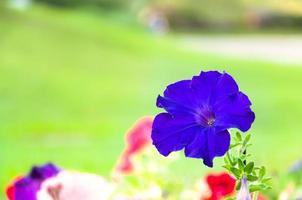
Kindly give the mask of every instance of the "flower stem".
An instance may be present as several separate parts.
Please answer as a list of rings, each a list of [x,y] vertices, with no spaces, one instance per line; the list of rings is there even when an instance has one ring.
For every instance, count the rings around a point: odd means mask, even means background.
[[[253,200],[257,200],[258,198],[258,191],[257,191],[253,193]]]

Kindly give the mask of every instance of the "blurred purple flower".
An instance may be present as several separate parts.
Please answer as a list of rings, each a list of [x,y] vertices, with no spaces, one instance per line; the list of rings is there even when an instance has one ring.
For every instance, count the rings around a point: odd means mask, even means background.
[[[35,166],[33,167],[28,175],[20,179],[14,183],[14,200],[25,200],[23,199],[30,200],[37,200],[36,195],[38,190],[39,190],[42,183],[45,180],[56,175],[60,170],[60,169],[51,163],[48,163],[42,166]]]
[[[239,192],[237,196],[237,200],[251,200],[251,197],[249,192],[248,185],[246,177],[243,177],[241,180],[241,186]]]
[[[295,163],[291,165],[289,169],[289,173],[294,173],[298,172],[302,170],[302,159],[299,160],[295,162]]]
[[[255,116],[250,108],[251,103],[248,97],[240,91],[234,79],[228,73],[220,73],[216,71],[202,72],[199,76],[195,76],[190,80],[182,80],[167,86],[163,96],[158,96],[157,101],[157,107],[166,109],[166,112],[158,114],[154,121],[152,129],[152,137],[153,143],[162,155],[167,156],[173,151],[177,151],[184,148],[186,157],[198,158],[202,158],[205,165],[212,167],[214,157],[219,156],[223,156],[229,148],[230,142],[229,128],[237,128],[244,132],[250,128],[254,120]]]

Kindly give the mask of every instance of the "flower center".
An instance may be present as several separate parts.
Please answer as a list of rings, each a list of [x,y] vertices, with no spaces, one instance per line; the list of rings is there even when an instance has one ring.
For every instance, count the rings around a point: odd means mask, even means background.
[[[197,122],[202,126],[207,127],[212,127],[214,125],[216,118],[215,120],[215,115],[212,111],[212,110],[208,108],[206,109],[200,110],[196,118]]]
[[[208,126],[212,126],[214,124],[215,120],[214,116],[213,118],[211,118],[207,119],[207,124]]]

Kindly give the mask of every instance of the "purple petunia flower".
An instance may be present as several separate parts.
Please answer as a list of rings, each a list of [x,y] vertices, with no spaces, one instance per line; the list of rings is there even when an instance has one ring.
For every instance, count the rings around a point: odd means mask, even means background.
[[[30,200],[36,200],[36,196],[37,192],[40,188],[41,185],[43,181],[58,174],[58,172],[61,170],[54,165],[50,163],[49,163],[42,166],[34,166],[28,175],[24,177],[17,181],[14,185],[14,199],[17,200],[25,200],[23,199]]]
[[[162,155],[167,156],[173,151],[184,149],[186,157],[198,158],[202,158],[205,165],[212,167],[214,157],[219,156],[223,156],[229,148],[230,142],[230,135],[228,131],[229,128],[237,128],[244,132],[248,130],[255,119],[255,115],[250,108],[251,103],[248,97],[240,91],[234,79],[228,73],[220,73],[216,71],[202,72],[199,76],[195,76],[190,80],[182,80],[167,86],[163,96],[158,96],[157,101],[157,107],[166,109],[166,112],[158,114],[154,120],[152,130],[152,137],[153,143]]]

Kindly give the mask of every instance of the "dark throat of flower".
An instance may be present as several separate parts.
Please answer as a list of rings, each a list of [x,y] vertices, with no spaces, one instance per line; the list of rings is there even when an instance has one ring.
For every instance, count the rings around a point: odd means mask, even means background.
[[[214,126],[215,121],[216,119],[215,120],[215,115],[211,112],[207,113],[202,113],[198,115],[196,121],[197,119],[197,123],[205,127],[210,127]]]

